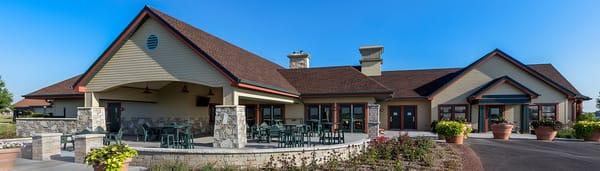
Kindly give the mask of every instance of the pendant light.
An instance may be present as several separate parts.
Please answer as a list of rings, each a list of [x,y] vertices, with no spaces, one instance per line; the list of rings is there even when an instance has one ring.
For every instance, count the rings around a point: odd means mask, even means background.
[[[208,95],[209,96],[214,96],[214,94],[211,88],[209,88]]]
[[[189,93],[189,92],[188,88],[186,84],[184,84],[184,86],[182,88],[181,92],[184,93]]]
[[[144,90],[143,93],[146,94],[151,94],[151,92],[148,86],[148,84],[147,82]]]

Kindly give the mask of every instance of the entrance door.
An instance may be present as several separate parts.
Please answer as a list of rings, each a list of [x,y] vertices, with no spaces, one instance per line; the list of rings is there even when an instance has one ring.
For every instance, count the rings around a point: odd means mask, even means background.
[[[118,132],[121,126],[121,103],[108,103],[107,106],[107,113],[106,120],[107,130],[110,132]]]
[[[491,130],[491,126],[494,121],[498,121],[500,118],[504,116],[503,114],[504,110],[504,106],[500,105],[494,105],[492,106],[486,106],[486,125],[488,126],[484,127],[487,129],[485,131]]]
[[[416,129],[416,107],[414,106],[403,106],[403,129]]]
[[[399,106],[393,106],[389,108],[389,120],[390,118],[389,125],[389,129],[401,129],[401,123],[400,125],[401,119],[401,107]]]

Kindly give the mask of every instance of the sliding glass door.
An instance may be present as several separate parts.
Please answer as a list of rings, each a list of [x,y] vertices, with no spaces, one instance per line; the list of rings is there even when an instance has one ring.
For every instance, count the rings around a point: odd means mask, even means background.
[[[279,124],[283,124],[285,122],[284,119],[284,112],[283,105],[260,105],[261,124],[265,123],[269,125]]]
[[[340,105],[339,120],[339,124],[342,130],[346,132],[364,132],[365,124],[364,119],[365,121],[365,105],[363,104],[342,104]]]
[[[332,112],[333,114],[333,109],[331,104],[309,104],[311,105],[307,105],[306,109],[307,111],[307,115],[305,120],[305,124],[306,123],[310,125],[322,125],[323,123],[327,123],[331,124],[333,121],[333,117]]]

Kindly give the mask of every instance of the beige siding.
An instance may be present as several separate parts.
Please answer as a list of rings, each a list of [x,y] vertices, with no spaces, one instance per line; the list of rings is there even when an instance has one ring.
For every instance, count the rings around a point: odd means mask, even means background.
[[[153,19],[148,19],[133,35],[110,59],[90,81],[86,86],[89,91],[103,91],[112,87],[129,83],[153,81],[183,81],[216,87],[220,87],[228,84],[228,80],[189,48],[176,38],[161,25]],[[145,46],[148,35],[157,35],[159,39],[159,44],[157,48],[153,50],[147,50]]]
[[[541,96],[532,100],[532,103],[558,103],[558,109],[559,119],[564,122],[569,110],[567,103],[567,97],[562,93],[514,65],[499,57],[493,57],[476,68],[467,73],[460,79],[442,91],[433,98],[431,104],[431,116],[435,121],[438,116],[438,104],[467,104],[466,98],[483,85],[494,79],[507,75],[530,89],[542,95]],[[471,121],[475,121],[473,117]]]
[[[62,116],[64,115],[66,117],[73,118],[77,116],[77,107],[81,107],[85,104],[84,103],[83,99],[58,99],[54,100],[52,108],[46,112],[53,112],[54,117],[55,116]]]
[[[515,87],[509,84],[505,83],[504,83],[493,88],[482,94],[485,95],[517,95],[524,94],[522,91]]]
[[[381,103],[381,105],[380,122],[381,122],[380,127],[385,129],[389,128],[389,106],[410,105],[417,105],[417,130],[429,130],[431,122],[431,113],[430,102],[427,100],[394,100],[392,101],[388,101]]]

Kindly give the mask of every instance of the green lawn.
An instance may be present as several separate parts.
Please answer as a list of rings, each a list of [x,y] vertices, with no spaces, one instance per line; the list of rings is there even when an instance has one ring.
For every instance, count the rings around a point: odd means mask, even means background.
[[[1,116],[0,119],[0,123],[11,123],[12,121],[12,117],[8,116]]]
[[[0,139],[16,138],[16,128],[15,124],[12,123],[12,118],[10,117],[0,117]]]

